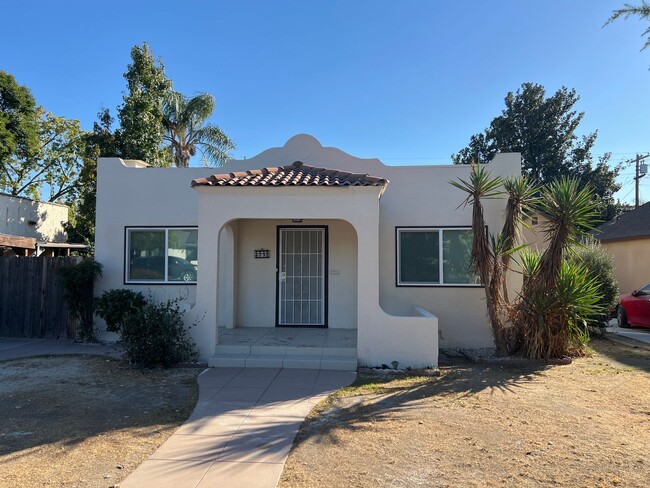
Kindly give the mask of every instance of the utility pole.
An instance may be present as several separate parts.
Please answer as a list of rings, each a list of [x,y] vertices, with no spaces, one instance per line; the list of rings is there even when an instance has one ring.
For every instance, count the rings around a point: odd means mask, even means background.
[[[649,157],[650,155],[640,156],[642,155],[636,154],[636,159],[635,178],[634,176],[635,184],[635,208],[639,208],[639,179],[646,175],[647,171],[647,164],[641,164],[641,161]]]

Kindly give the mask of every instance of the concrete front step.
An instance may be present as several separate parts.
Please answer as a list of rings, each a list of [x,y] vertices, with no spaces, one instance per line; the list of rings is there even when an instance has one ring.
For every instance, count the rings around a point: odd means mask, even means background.
[[[227,345],[218,344],[215,349],[215,355],[250,354],[254,355],[303,356],[340,356],[353,358],[357,358],[357,349],[354,347],[336,347],[332,346],[318,347],[280,346],[234,345]]]
[[[356,371],[357,367],[356,349],[352,349],[354,354],[347,350],[342,354],[337,354],[340,350],[350,348],[338,348],[333,352],[323,353],[323,348],[291,348],[283,353],[277,350],[271,353],[267,352],[244,352],[218,351],[208,362],[209,367],[242,367],[320,369],[350,371]],[[303,349],[297,352],[293,349]]]

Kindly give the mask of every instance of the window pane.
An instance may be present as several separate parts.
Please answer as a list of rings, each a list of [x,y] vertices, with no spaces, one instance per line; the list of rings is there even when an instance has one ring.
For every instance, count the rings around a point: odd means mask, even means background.
[[[472,230],[468,229],[443,230],[443,283],[456,284],[473,284],[478,282],[476,276],[471,269]]]
[[[129,234],[129,267],[128,280],[145,280],[150,281],[157,280],[164,281],[164,276],[165,264],[164,260],[165,248],[165,234],[164,230],[147,231],[131,230]]]
[[[198,230],[186,230],[170,229],[168,232],[168,281],[178,281],[195,282],[197,277],[197,271],[198,257],[197,248]]]
[[[432,231],[400,231],[399,235],[400,237],[400,283],[439,283],[439,235],[437,230]]]

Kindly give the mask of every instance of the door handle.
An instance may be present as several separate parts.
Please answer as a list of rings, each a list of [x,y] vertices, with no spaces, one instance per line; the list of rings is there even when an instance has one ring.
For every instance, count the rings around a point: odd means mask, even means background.
[[[282,283],[286,282],[286,272],[280,272],[279,274],[281,284]]]

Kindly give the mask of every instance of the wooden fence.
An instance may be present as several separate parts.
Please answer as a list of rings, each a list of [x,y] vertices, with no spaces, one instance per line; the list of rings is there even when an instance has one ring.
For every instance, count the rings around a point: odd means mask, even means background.
[[[77,263],[82,258],[76,257],[57,257],[53,258],[33,257],[0,257],[0,337],[55,338],[75,338],[75,322],[70,319],[66,302],[63,296],[63,288],[58,279],[57,272],[60,268]]]

